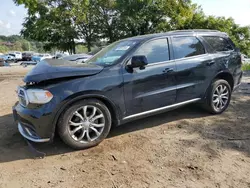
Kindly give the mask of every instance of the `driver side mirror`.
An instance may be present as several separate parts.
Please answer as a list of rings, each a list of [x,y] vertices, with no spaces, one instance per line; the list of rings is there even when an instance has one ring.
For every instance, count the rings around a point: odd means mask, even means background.
[[[143,69],[148,63],[146,56],[140,55],[136,56],[133,56],[131,60],[131,64],[129,65],[128,66],[128,67],[133,69],[134,68],[138,68]]]

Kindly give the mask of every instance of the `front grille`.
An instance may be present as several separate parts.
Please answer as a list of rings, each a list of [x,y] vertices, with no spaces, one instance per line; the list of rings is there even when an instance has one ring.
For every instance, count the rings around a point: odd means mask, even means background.
[[[28,102],[26,93],[24,89],[20,87],[19,87],[17,92],[20,104],[25,107],[27,106]]]

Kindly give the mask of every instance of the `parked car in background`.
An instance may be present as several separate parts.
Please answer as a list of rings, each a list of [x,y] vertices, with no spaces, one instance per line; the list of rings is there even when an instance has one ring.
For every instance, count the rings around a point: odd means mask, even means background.
[[[54,54],[56,55],[52,58],[54,59],[58,59],[68,56],[68,54],[60,53],[56,53],[58,54]]]
[[[0,58],[7,62],[8,60],[8,62],[13,61],[15,61],[15,56],[12,54],[3,54],[5,55],[0,55]]]
[[[13,56],[15,61],[19,61],[22,60],[22,53],[17,51],[15,51],[7,53],[12,56]]]
[[[10,66],[9,62],[4,60],[4,59],[0,57],[0,67],[5,66]]]
[[[42,54],[36,53],[35,52],[32,56],[31,60],[35,62],[39,62],[41,58]]]
[[[45,59],[52,59],[53,56],[49,54],[43,54],[43,58],[42,56],[41,61]]]
[[[81,63],[86,61],[92,57],[92,55],[84,54],[73,54],[75,55],[71,55],[60,58],[61,59],[69,61],[81,62]]]
[[[32,56],[32,61],[39,62],[45,59],[52,59],[53,57],[49,54],[38,54],[40,55],[36,55]]]
[[[36,61],[36,56],[38,59],[39,53],[33,53],[33,54],[30,61],[23,61],[19,64],[23,66],[31,65],[35,65],[39,62]]]
[[[23,61],[19,64],[23,66],[32,65],[36,65],[38,63],[34,61]]]
[[[242,54],[242,62],[245,63],[250,63],[250,58],[246,55]]]
[[[24,52],[22,54],[22,61],[31,61],[32,59],[32,55],[33,57],[34,52],[28,51]]]
[[[0,55],[0,67],[5,66],[5,60],[3,58],[2,59]]]
[[[115,42],[108,46],[84,63],[77,63],[65,60],[45,60],[28,73],[24,79],[26,85],[18,88],[19,103],[13,109],[13,113],[18,125],[19,132],[27,139],[36,142],[48,142],[52,140],[56,130],[65,143],[74,148],[79,149],[91,147],[100,143],[109,133],[111,126],[117,126],[134,120],[174,109],[191,103],[200,102],[208,112],[215,114],[222,114],[229,106],[232,92],[239,86],[242,76],[241,63],[241,54],[227,34],[218,31],[202,30],[188,30],[186,31],[178,31],[134,37]]]

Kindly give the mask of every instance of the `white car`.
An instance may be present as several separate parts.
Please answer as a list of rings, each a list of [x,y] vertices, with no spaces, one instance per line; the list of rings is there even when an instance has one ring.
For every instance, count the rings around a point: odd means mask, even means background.
[[[250,58],[247,56],[243,54],[242,55],[242,62],[245,63],[250,63]]]
[[[53,57],[49,54],[43,54],[42,58],[41,56],[41,61],[45,59],[52,59]]]
[[[21,60],[22,58],[22,53],[18,51],[12,51],[14,52],[9,52],[8,54],[14,57],[15,60]]]

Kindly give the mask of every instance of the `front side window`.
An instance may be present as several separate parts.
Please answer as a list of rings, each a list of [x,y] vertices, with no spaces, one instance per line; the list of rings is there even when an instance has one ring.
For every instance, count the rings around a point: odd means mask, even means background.
[[[118,41],[113,43],[105,48],[99,52],[86,62],[86,63],[95,64],[103,66],[106,66],[114,64],[115,62],[127,52],[135,46],[138,42],[135,40],[127,40],[123,41]]]
[[[175,37],[172,39],[172,43],[174,51],[175,59],[177,59],[189,57],[205,54],[205,50],[203,46],[199,40],[195,37]]]
[[[164,39],[158,39],[150,41],[144,44],[136,51],[134,55],[142,55],[146,56],[147,59],[149,64],[151,63],[164,62],[169,60],[169,54],[168,41],[165,37]]]
[[[222,38],[223,37],[209,36],[203,36],[203,37],[215,51],[219,52],[224,51],[229,51],[233,50],[233,48],[226,39]]]

